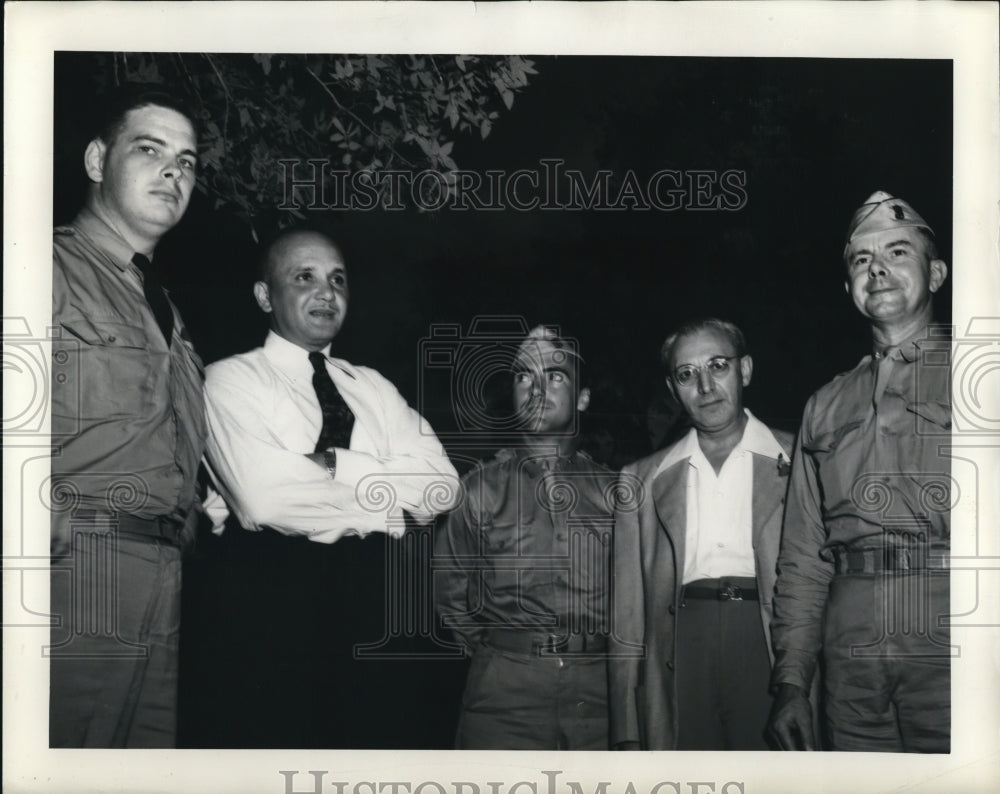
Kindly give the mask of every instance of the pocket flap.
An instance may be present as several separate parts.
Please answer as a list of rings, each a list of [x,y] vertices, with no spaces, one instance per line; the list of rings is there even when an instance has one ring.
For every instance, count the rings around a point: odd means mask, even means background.
[[[950,404],[933,401],[924,401],[911,403],[907,405],[907,410],[934,424],[946,429],[951,429],[952,417]]]
[[[74,336],[91,345],[147,349],[147,335],[143,328],[122,322],[110,321],[93,321],[81,316],[74,316],[60,319],[60,325]]]
[[[857,428],[863,423],[860,421],[851,421],[834,430],[820,434],[814,439],[807,443],[803,442],[803,447],[807,452],[818,453],[829,452],[836,448],[845,435]]]

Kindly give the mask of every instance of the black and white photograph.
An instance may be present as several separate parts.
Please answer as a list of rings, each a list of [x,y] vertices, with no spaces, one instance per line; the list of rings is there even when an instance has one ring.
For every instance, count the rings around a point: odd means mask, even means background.
[[[808,774],[821,789],[990,791],[1000,772],[988,749],[999,725],[995,656],[1000,553],[993,490],[1000,427],[997,46],[995,5],[846,4],[841,15],[813,4],[485,3],[220,4],[246,15],[223,36],[221,11],[203,4],[22,4],[7,9],[8,28],[38,36],[43,55],[20,45],[6,60],[33,87],[8,94],[4,341],[5,594],[5,758],[4,784],[14,791],[491,792],[793,791]]]

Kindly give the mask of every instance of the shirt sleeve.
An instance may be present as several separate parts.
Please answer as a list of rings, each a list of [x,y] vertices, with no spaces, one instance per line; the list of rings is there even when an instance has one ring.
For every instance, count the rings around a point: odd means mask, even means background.
[[[463,480],[465,499],[438,525],[434,545],[434,594],[436,610],[444,627],[452,630],[460,642],[470,650],[477,645],[483,630],[475,621],[474,614],[481,605],[483,577],[480,573],[484,564],[479,531],[478,510],[470,503],[478,500],[471,486],[482,475],[482,469],[477,467]]]
[[[611,639],[613,644],[608,658],[609,678],[609,710],[610,742],[612,746],[624,742],[639,742],[641,737],[636,695],[644,650],[645,607],[643,589],[641,536],[639,524],[639,499],[643,486],[633,468],[627,466],[620,475],[619,500],[616,506],[613,534],[612,623]]]
[[[458,499],[459,487],[457,474],[429,423],[416,411],[411,408],[392,383],[372,370],[363,369],[361,375],[373,385],[384,418],[387,449],[376,454],[337,448],[336,481],[350,487],[363,504],[380,504],[387,500],[410,513],[419,525],[427,525],[437,515],[453,507]]]
[[[774,600],[774,617],[771,628],[775,655],[772,686],[788,682],[809,691],[822,641],[822,626],[828,595],[829,585],[834,573],[833,565],[819,556],[827,538],[822,516],[821,498],[816,461],[807,448],[816,400],[815,394],[807,405],[794,452],[778,562],[778,572]]]
[[[208,421],[207,456],[213,480],[244,527],[256,530],[266,526],[288,534],[303,534],[318,542],[333,542],[347,533],[363,534],[380,530],[396,536],[403,534],[402,510],[415,506],[422,511],[419,517],[427,522],[433,514],[430,505],[438,498],[447,508],[457,495],[457,479],[435,436],[419,447],[408,437],[398,439],[401,454],[388,456],[382,463],[397,462],[396,473],[424,472],[421,484],[408,483],[406,477],[395,477],[390,486],[405,495],[389,499],[384,489],[361,489],[357,463],[350,460],[341,472],[342,458],[353,457],[346,451],[338,451],[338,477],[332,480],[325,467],[314,462],[305,454],[289,450],[272,431],[274,410],[272,391],[250,364],[235,358],[209,368],[206,383],[206,412]],[[404,425],[398,416],[387,415],[389,437]],[[434,463],[417,460],[421,450],[427,450]],[[399,464],[400,458],[409,459],[409,467]],[[359,459],[381,460],[372,456],[358,455]],[[421,500],[411,495],[419,489]],[[379,470],[374,464],[365,473]],[[413,412],[415,426],[420,418]]]

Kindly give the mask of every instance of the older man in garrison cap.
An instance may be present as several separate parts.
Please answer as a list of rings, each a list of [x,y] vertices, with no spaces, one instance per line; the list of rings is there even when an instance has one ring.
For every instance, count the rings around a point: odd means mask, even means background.
[[[785,750],[815,747],[806,697],[821,649],[824,660],[825,721],[831,750],[950,752],[949,580],[947,566],[950,543],[950,466],[947,454],[951,423],[948,356],[950,338],[932,327],[932,298],[947,277],[947,265],[939,258],[931,229],[909,204],[882,191],[873,194],[852,217],[844,253],[847,292],[872,329],[873,349],[853,370],[838,376],[812,396],[806,407],[794,459],[779,558],[772,635],[776,659],[771,682],[778,692],[770,723],[774,737]]]

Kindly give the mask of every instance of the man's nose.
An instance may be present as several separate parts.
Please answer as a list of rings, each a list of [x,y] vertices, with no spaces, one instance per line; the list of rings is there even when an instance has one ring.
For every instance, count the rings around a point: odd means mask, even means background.
[[[708,393],[714,390],[715,380],[706,368],[704,367],[698,370],[698,389],[700,394]]]
[[[166,179],[180,180],[183,175],[183,169],[178,161],[173,161],[166,164],[163,169],[162,174]]]
[[[887,269],[881,256],[876,255],[872,257],[872,259],[868,269],[869,278],[873,279],[875,278],[887,276]]]

